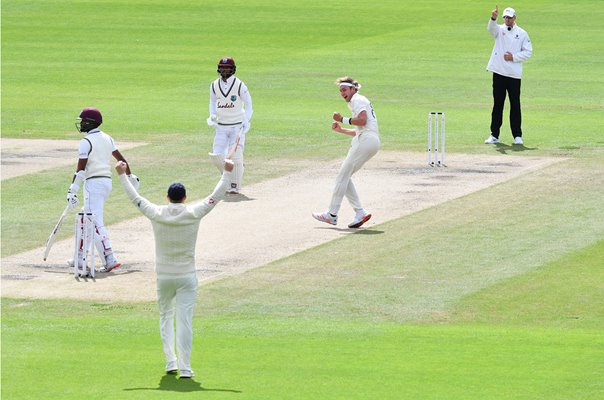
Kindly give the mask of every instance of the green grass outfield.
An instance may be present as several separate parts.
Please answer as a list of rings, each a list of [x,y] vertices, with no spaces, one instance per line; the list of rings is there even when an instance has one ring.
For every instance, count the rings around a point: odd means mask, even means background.
[[[400,324],[389,321],[372,321],[368,318],[344,318],[340,315],[307,317],[304,312],[275,313],[248,309],[251,295],[231,297],[228,308],[212,308],[205,304],[224,301],[225,291],[203,290],[193,357],[200,379],[181,381],[163,374],[163,362],[157,330],[157,313],[153,305],[101,304],[3,299],[3,397],[9,399],[42,398],[139,399],[179,398],[185,391],[196,398],[295,399],[401,399],[456,399],[477,398],[500,399],[597,399],[604,389],[602,359],[604,355],[604,338],[601,333],[603,271],[592,261],[604,259],[604,241],[528,273],[468,296],[437,322]],[[260,289],[254,295],[267,294],[267,289]]]
[[[184,180],[191,193],[206,194],[216,179],[205,156],[213,137],[206,124],[208,89],[219,57],[232,54],[253,96],[255,112],[246,148],[248,185],[290,172],[288,160],[313,159],[319,162],[343,157],[348,141],[329,132],[331,112],[346,110],[332,81],[347,73],[360,81],[379,118],[384,150],[425,151],[426,112],[437,109],[447,112],[447,149],[451,152],[562,157],[566,160],[534,173],[294,255],[245,274],[201,287],[192,363],[199,377],[187,382],[164,376],[156,304],[116,304],[2,298],[2,399],[184,398],[247,399],[598,399],[604,397],[604,202],[604,103],[604,55],[601,50],[601,1],[520,1],[512,4],[533,42],[534,56],[525,65],[522,90],[525,147],[485,146],[491,105],[489,74],[484,70],[493,44],[485,26],[494,3],[430,1],[335,2],[239,1],[207,4],[180,0],[86,1],[64,0],[7,0],[2,2],[2,137],[77,139],[73,121],[83,106],[98,106],[104,113],[103,128],[119,142],[144,141],[150,144],[124,153],[141,179],[143,195],[160,202],[169,181]],[[41,246],[60,213],[74,167],[59,167],[41,173],[2,181],[2,257]],[[107,205],[107,224],[138,216],[134,207],[122,207],[124,195],[116,189]],[[508,125],[504,123],[501,139],[510,144]]]

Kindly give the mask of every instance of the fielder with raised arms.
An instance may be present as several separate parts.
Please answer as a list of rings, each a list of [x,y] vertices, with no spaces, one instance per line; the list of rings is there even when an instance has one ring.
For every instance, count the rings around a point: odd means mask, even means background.
[[[186,188],[178,181],[170,185],[167,192],[168,205],[157,205],[140,196],[126,175],[128,167],[123,161],[116,164],[116,169],[128,197],[141,213],[151,221],[155,239],[155,267],[157,275],[157,294],[160,316],[160,331],[166,363],[166,373],[173,374],[180,370],[180,378],[190,378],[195,375],[190,365],[193,339],[193,321],[198,285],[195,250],[200,221],[207,214],[224,198],[226,190],[231,181],[232,161],[227,159],[223,163],[223,173],[212,194],[199,203],[192,205],[186,205]]]
[[[358,82],[348,76],[337,79],[336,83],[339,87],[340,95],[345,101],[352,114],[352,117],[344,117],[338,112],[334,112],[332,128],[335,132],[341,133],[353,137],[347,156],[341,166],[338,174],[329,209],[323,213],[313,213],[312,215],[316,220],[337,226],[337,215],[345,195],[355,212],[354,220],[347,227],[352,228],[359,228],[371,218],[371,214],[364,209],[351,178],[363,165],[377,153],[380,147],[380,139],[377,119],[370,101],[357,92],[362,87]],[[343,128],[340,123],[351,125],[353,129]]]
[[[75,173],[67,194],[67,202],[70,209],[75,209],[79,202],[77,194],[83,183],[84,205],[81,211],[95,214],[94,242],[103,264],[101,272],[109,272],[121,265],[117,260],[111,246],[108,233],[104,225],[103,214],[105,202],[112,190],[112,176],[110,163],[112,155],[118,161],[127,162],[111,137],[99,129],[103,121],[101,112],[95,108],[84,108],[79,116],[79,121],[75,124],[78,131],[86,135],[79,141],[79,156]],[[126,173],[134,186],[138,187],[139,181],[137,177],[132,175],[129,166]],[[82,248],[77,250],[81,262]],[[73,266],[73,260],[67,262]]]
[[[226,193],[237,194],[241,193],[244,169],[244,159],[245,137],[250,128],[250,122],[253,112],[251,96],[245,83],[235,76],[236,66],[234,59],[230,57],[224,57],[219,61],[217,71],[221,76],[210,84],[209,118],[207,122],[210,127],[214,127],[215,133],[212,153],[209,154],[212,162],[222,174],[224,160],[229,150],[236,146],[236,150],[233,156],[234,168],[232,175],[232,180]]]

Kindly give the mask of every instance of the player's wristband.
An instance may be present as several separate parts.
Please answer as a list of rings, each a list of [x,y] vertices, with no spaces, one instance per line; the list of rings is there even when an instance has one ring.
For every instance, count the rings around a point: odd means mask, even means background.
[[[343,117],[342,122],[347,124],[352,125],[352,118]]]

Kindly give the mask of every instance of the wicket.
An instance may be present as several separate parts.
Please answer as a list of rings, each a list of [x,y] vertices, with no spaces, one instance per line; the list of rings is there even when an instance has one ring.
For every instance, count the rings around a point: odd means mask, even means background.
[[[432,166],[436,165],[441,166],[445,165],[445,112],[429,112],[428,117],[428,164]],[[440,160],[439,157],[439,135],[441,140],[440,149]]]
[[[95,274],[94,262],[95,256],[94,236],[95,226],[95,219],[94,214],[87,212],[80,212],[76,215],[75,232],[75,246],[74,259],[74,276],[77,280],[78,277],[90,277],[94,278]]]

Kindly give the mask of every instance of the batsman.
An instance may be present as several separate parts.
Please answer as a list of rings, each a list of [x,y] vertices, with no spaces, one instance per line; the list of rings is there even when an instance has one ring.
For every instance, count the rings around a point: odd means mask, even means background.
[[[250,122],[253,112],[251,96],[245,83],[235,76],[236,70],[236,65],[233,57],[223,57],[219,62],[217,68],[219,78],[212,82],[210,86],[210,93],[209,110],[210,116],[207,120],[208,125],[214,128],[215,132],[212,151],[209,155],[212,162],[222,175],[224,161],[231,149],[235,149],[232,159],[234,166],[232,179],[226,193],[237,194],[241,192],[244,168],[244,157],[245,137],[250,128]]]
[[[76,126],[77,130],[85,135],[79,143],[77,167],[71,184],[68,189],[66,198],[68,206],[73,211],[79,204],[78,193],[81,187],[83,189],[84,203],[81,211],[94,214],[94,244],[103,264],[100,272],[109,272],[121,265],[116,258],[110,242],[109,236],[103,220],[104,205],[112,190],[112,175],[110,163],[112,157],[119,161],[127,162],[111,137],[98,128],[103,122],[102,114],[97,108],[84,108],[80,114]],[[138,188],[140,183],[137,177],[131,173],[129,166],[126,173],[133,186]],[[74,253],[81,261],[83,254],[82,244]],[[73,260],[69,260],[68,264],[73,265]]]

